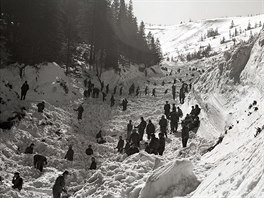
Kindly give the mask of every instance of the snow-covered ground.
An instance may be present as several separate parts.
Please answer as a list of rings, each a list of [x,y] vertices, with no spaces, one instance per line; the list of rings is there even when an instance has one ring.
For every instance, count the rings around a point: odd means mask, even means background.
[[[158,198],[193,197],[264,197],[264,180],[263,173],[264,159],[263,148],[264,132],[255,137],[256,127],[262,127],[264,120],[263,82],[264,50],[264,35],[263,31],[250,52],[246,47],[245,52],[249,52],[250,56],[246,66],[239,62],[242,50],[230,50],[231,58],[226,60],[222,51],[219,55],[207,59],[176,64],[168,62],[163,64],[169,71],[161,70],[157,65],[148,70],[148,77],[144,77],[144,72],[140,72],[138,67],[125,67],[119,75],[111,71],[103,73],[102,78],[106,84],[110,82],[110,93],[115,85],[124,85],[124,97],[116,96],[117,102],[112,109],[109,104],[110,96],[107,96],[107,102],[102,102],[102,95],[97,99],[83,99],[83,79],[65,76],[62,69],[54,63],[41,66],[37,69],[26,68],[24,79],[19,79],[19,71],[15,66],[0,70],[0,89],[2,101],[0,108],[0,120],[3,121],[15,111],[19,111],[21,107],[25,107],[26,116],[10,130],[0,131],[0,175],[5,179],[0,185],[0,196],[6,198],[20,197],[48,198],[52,196],[52,186],[57,176],[65,170],[69,170],[70,176],[67,182],[68,190],[72,197],[81,198],[87,197],[96,198]],[[141,115],[147,120],[151,119],[159,132],[158,122],[163,112],[163,106],[167,100],[178,105],[178,99],[173,102],[170,90],[166,96],[163,91],[171,88],[174,78],[177,79],[177,90],[181,87],[180,78],[186,82],[196,82],[191,93],[187,95],[187,101],[180,106],[185,114],[190,112],[191,106],[197,103],[202,107],[200,118],[201,124],[197,134],[192,133],[187,148],[182,149],[180,135],[169,134],[166,140],[166,148],[163,156],[150,155],[142,150],[137,154],[127,157],[118,153],[115,149],[119,135],[126,137],[126,125],[130,119],[134,125],[139,124]],[[42,174],[33,168],[32,155],[23,154],[24,149],[32,142],[36,144],[35,152],[47,156],[49,163]],[[21,192],[11,189],[12,176],[15,171],[19,171],[24,179],[24,187]],[[98,170],[89,170],[91,159],[84,152],[90,143],[94,149],[94,156],[98,164]],[[20,87],[24,80],[28,80],[30,87],[27,99],[21,102],[17,96],[20,92]],[[221,27],[226,27],[227,33],[231,22],[231,19],[207,20],[203,23],[209,25],[209,21],[222,32],[218,21],[224,21]],[[137,97],[127,95],[127,90],[132,82],[140,86],[142,94]],[[260,16],[233,18],[235,25],[247,25],[249,19],[258,21]],[[69,162],[63,159],[69,145],[73,145],[75,153],[73,162]],[[108,143],[101,145],[96,144],[95,135],[101,128]],[[84,107],[83,121],[78,122],[76,113],[73,109],[77,107],[82,102]],[[146,85],[157,90],[157,97],[146,96],[142,93]],[[118,101],[127,96],[129,103],[127,112],[122,111]],[[46,108],[43,114],[36,112],[36,104],[42,100],[46,101]],[[205,151],[215,143],[220,135],[224,135],[223,142],[218,145],[210,152]],[[190,37],[181,40],[190,42],[191,46],[195,46],[201,33],[197,33],[197,39]],[[212,26],[199,27],[193,24],[191,32],[205,31]],[[236,72],[239,77],[240,83],[234,84],[230,74]],[[163,45],[164,52],[170,52],[170,46]],[[172,31],[170,35],[176,39],[180,37]],[[171,46],[178,44],[182,45],[180,41],[175,41]],[[249,108],[255,99],[257,104]],[[197,68],[197,71],[190,71],[189,68]],[[98,84],[96,76],[92,81]],[[236,69],[237,64],[243,69]],[[165,86],[160,85],[165,80]],[[223,70],[218,66],[222,64]],[[163,35],[159,38],[162,42]],[[173,75],[169,76],[171,70]],[[203,68],[204,73],[200,72]]]
[[[226,41],[230,41],[234,38],[236,39],[236,44],[242,41],[247,41],[250,37],[251,31],[253,35],[259,32],[263,25],[264,19],[264,14],[261,15],[252,16],[246,17],[239,17],[219,18],[203,20],[191,22],[175,25],[164,26],[160,25],[146,25],[146,32],[151,31],[155,38],[159,38],[161,45],[163,54],[164,54],[168,57],[173,57],[175,61],[177,60],[179,55],[183,55],[186,56],[189,52],[192,53],[199,50],[199,49],[208,46],[209,43],[212,47],[212,51],[220,53],[231,48],[234,42],[227,42],[221,45],[220,42],[224,36]],[[214,37],[206,38],[201,41],[201,36],[204,37],[207,33],[207,31],[212,28],[214,31],[217,27],[219,35]],[[238,32],[237,36],[230,38],[230,32],[232,36],[235,32],[235,28]],[[246,30],[249,23],[253,29],[249,30]],[[233,19],[234,27],[230,29],[230,26]],[[255,24],[258,26],[255,29]]]

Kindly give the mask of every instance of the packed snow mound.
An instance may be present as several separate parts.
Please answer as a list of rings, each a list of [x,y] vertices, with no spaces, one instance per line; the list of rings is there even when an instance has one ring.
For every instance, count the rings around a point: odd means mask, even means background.
[[[169,195],[176,196],[184,196],[196,189],[200,182],[197,179],[193,172],[193,168],[192,163],[188,160],[176,160],[167,164],[159,168],[152,173],[147,180],[145,185],[140,192],[139,198],[155,198],[160,196],[158,195],[162,195],[163,198],[169,190],[174,192]]]
[[[220,52],[225,51],[231,48],[233,44],[232,40],[235,39],[237,43],[243,41],[247,41],[250,37],[251,33],[253,35],[261,30],[263,23],[264,14],[260,15],[244,17],[240,17],[220,18],[197,21],[168,26],[158,25],[152,25],[146,26],[146,32],[151,31],[155,38],[159,38],[161,45],[163,54],[168,57],[174,57],[174,61],[179,55],[185,55],[193,52],[205,47],[209,44],[214,52]],[[219,34],[218,36],[202,39],[209,29],[215,30],[217,27]],[[230,38],[230,33],[231,35],[235,34],[235,30],[238,35],[234,37]],[[252,30],[246,30],[250,22]],[[225,39],[225,43],[220,45],[220,40]],[[230,28],[232,19],[234,23],[234,27]]]

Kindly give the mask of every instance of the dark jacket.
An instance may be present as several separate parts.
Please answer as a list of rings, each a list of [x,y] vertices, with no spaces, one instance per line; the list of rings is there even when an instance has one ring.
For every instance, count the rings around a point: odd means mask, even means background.
[[[133,133],[132,133],[130,137],[130,141],[132,141],[132,143],[133,143],[137,146],[139,146],[140,138],[139,134],[135,132]]]
[[[155,137],[153,137],[150,142],[149,145],[151,152],[152,153],[157,154],[160,144],[159,146],[159,139]]]
[[[166,128],[168,123],[167,120],[168,119],[163,118],[165,119],[162,118],[159,122],[160,128]]]
[[[154,134],[155,132],[155,127],[153,123],[149,123],[147,126],[146,133],[149,134]]]
[[[93,160],[90,166],[90,170],[95,170],[97,167],[95,160],[94,162]]]
[[[126,152],[126,153],[128,156],[132,155],[136,153],[139,153],[139,149],[136,147],[130,147]]]
[[[29,90],[29,85],[25,83],[24,83],[21,88],[21,91],[25,93],[26,92]]]
[[[25,149],[25,152],[23,153],[28,154],[33,154],[33,147],[29,146]]]
[[[188,139],[189,137],[189,128],[187,126],[183,126],[182,131],[182,138],[184,139]]]
[[[15,178],[14,177],[12,181],[13,185],[12,187],[15,189],[17,188],[19,190],[23,189],[22,188],[23,183],[23,179],[19,176]]]
[[[165,104],[164,106],[164,110],[166,114],[170,112],[170,104]]]
[[[55,191],[61,193],[62,191],[66,192],[64,188],[65,186],[65,181],[63,176],[61,174],[56,180],[54,186],[53,187],[53,191]]]
[[[139,131],[139,132],[143,132],[145,129],[147,124],[145,120],[141,121],[139,125],[137,127]]]
[[[119,139],[118,144],[116,148],[118,149],[118,152],[122,152],[123,150],[124,144],[124,140],[120,140]]]
[[[174,111],[170,113],[170,120],[173,122],[178,122],[179,120],[179,116],[177,112],[175,111]]]
[[[73,161],[73,157],[74,153],[73,149],[68,149],[67,154],[66,152],[65,159],[67,159],[69,161]]]

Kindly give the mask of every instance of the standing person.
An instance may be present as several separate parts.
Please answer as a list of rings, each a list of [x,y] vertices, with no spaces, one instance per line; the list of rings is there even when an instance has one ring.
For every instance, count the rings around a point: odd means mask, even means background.
[[[127,110],[127,106],[128,102],[126,98],[124,98],[122,102],[123,110],[123,111]]]
[[[69,147],[64,159],[68,160],[69,161],[73,161],[73,158],[74,152],[72,148],[72,145],[69,145]]]
[[[39,172],[43,172],[43,169],[44,165],[47,165],[47,158],[44,156],[37,154],[35,156],[34,154],[33,161],[34,167],[39,170],[41,171]]]
[[[18,172],[15,172],[12,180],[13,185],[12,188],[14,189],[18,189],[20,191],[22,188],[23,183],[23,179],[21,178]]]
[[[94,157],[91,158],[92,161],[90,166],[90,170],[96,170],[97,166],[96,162]]]
[[[65,181],[67,178],[69,174],[69,172],[68,171],[64,171],[63,174],[58,177],[57,178],[54,185],[52,189],[53,193],[53,198],[61,198],[61,195],[62,191],[66,193],[67,193],[66,189],[65,188]]]
[[[166,136],[167,139],[167,126],[168,124],[167,119],[165,119],[164,115],[162,115],[161,120],[159,122],[160,128],[160,132],[164,135]]]
[[[157,138],[156,137],[154,133],[152,134],[151,135],[151,140],[149,144],[150,153],[153,154],[157,155],[158,154],[158,150],[160,146],[159,143],[159,139]]]
[[[123,141],[122,136],[119,136],[119,140],[116,148],[118,149],[118,152],[122,153],[123,151],[124,143],[124,139]]]
[[[152,96],[154,96],[155,98],[156,94],[156,88],[153,88],[152,92]]]
[[[130,138],[131,133],[133,128],[132,121],[133,120],[129,120],[129,123],[127,125],[127,138],[125,139],[129,140]]]
[[[87,155],[93,155],[93,150],[91,145],[88,145],[88,147],[85,152]]]
[[[148,95],[148,86],[146,86],[145,89],[145,95]]]
[[[110,107],[113,107],[115,103],[114,95],[112,95],[110,101]]]
[[[103,103],[106,99],[106,95],[107,96],[105,92],[102,92],[103,99]]]
[[[181,105],[182,104],[184,104],[185,95],[184,91],[184,87],[181,87],[179,97]]]
[[[106,94],[108,94],[109,90],[109,84],[107,84],[106,87]]]
[[[34,147],[34,143],[31,143],[30,146],[29,146],[26,148],[24,153],[27,154],[33,154]]]
[[[139,135],[140,139],[140,141],[143,140],[144,132],[147,124],[143,117],[140,118],[141,120],[140,124],[136,127],[134,128],[138,128]]]
[[[191,92],[192,84],[193,83],[190,83],[189,85],[189,89]]]
[[[159,133],[159,143],[158,154],[162,156],[165,149],[165,139],[163,134],[161,133]]]
[[[162,86],[166,85],[165,84],[164,80],[163,82],[162,80]]]
[[[155,127],[151,120],[150,119],[146,129],[147,136],[148,140],[150,139],[153,134],[155,134]]]
[[[103,91],[104,87],[104,81],[102,81],[101,84],[101,91]]]
[[[78,108],[73,110],[78,111],[78,118],[77,116],[78,120],[81,120],[82,119],[82,115],[84,111],[84,109],[82,105],[81,103]]]
[[[168,119],[170,112],[170,105],[167,100],[166,103],[164,106],[164,114],[165,114],[167,119]]]
[[[171,133],[177,132],[178,127],[179,117],[178,112],[177,114],[176,110],[173,110],[170,114],[170,119]]]
[[[176,96],[176,87],[174,83],[172,86],[172,92],[173,100],[175,100]]]
[[[200,113],[201,109],[198,105],[197,103],[195,106],[194,112],[194,116],[197,117]]]
[[[115,86],[114,89],[113,94],[116,94],[117,86]]]
[[[139,134],[138,134],[136,129],[134,129],[133,128],[132,133],[130,137],[130,141],[132,145],[133,144],[137,147],[139,147],[140,143],[140,138]]]
[[[182,145],[184,149],[187,145],[187,144],[189,137],[189,129],[187,124],[183,123],[182,126]]]
[[[180,118],[183,116],[183,113],[181,109],[179,108],[181,107],[177,107],[177,112]]]
[[[20,100],[25,100],[26,95],[28,90],[29,90],[29,86],[27,82],[28,81],[25,81],[22,86],[21,89],[21,96]]]
[[[172,106],[172,111],[176,111],[176,107],[175,102]]]
[[[123,87],[121,85],[120,90],[119,92],[120,94],[121,97],[123,92]]]

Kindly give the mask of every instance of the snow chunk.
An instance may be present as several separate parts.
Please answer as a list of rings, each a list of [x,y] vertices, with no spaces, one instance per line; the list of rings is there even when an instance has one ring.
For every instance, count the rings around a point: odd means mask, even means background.
[[[177,196],[181,196],[186,195],[196,189],[197,187],[200,183],[197,179],[193,172],[193,167],[192,163],[188,160],[176,160],[174,161],[169,163],[161,167],[154,171],[152,175],[148,178],[146,183],[142,190],[141,190],[139,198],[154,198],[158,196],[158,195],[165,194],[170,188],[174,188],[177,190],[173,192],[173,195]]]

